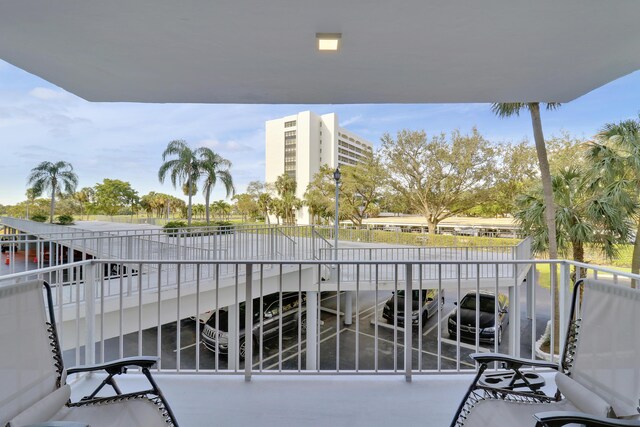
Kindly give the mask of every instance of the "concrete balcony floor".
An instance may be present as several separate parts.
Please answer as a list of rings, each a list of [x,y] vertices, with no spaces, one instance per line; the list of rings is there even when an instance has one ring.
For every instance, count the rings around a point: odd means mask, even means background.
[[[265,375],[255,376],[247,383],[242,376],[228,375],[154,374],[155,378],[169,401],[181,427],[190,427],[215,425],[228,427],[245,426],[275,427],[292,426],[319,427],[332,426],[337,427],[348,426],[352,427],[427,426],[433,427],[448,426],[473,376],[469,374],[443,375],[415,375],[411,382],[406,382],[403,376],[393,375]],[[125,392],[146,387],[146,380],[140,374],[128,374],[116,379]],[[91,387],[99,382],[102,377],[97,375],[87,379],[82,379],[73,384],[72,401],[76,400],[89,392]],[[552,373],[544,374],[547,379],[546,394],[554,392]]]

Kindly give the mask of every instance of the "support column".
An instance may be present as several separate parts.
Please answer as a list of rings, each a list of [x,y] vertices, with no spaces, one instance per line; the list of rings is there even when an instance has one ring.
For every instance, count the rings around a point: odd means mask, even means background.
[[[510,286],[508,292],[508,297],[509,301],[508,306],[509,326],[508,324],[509,332],[509,354],[514,357],[519,357],[520,351],[519,341],[520,335],[519,321],[520,313],[519,309],[518,292],[517,286]]]
[[[238,351],[238,325],[237,318],[239,310],[238,303],[234,304],[230,304],[228,307],[228,353],[227,357],[228,361],[228,369],[233,370],[238,369],[237,359]]]
[[[317,337],[319,336],[318,323],[318,292],[308,291],[306,293],[306,370],[318,370],[317,351]]]
[[[404,363],[405,375],[405,380],[410,383],[412,379],[412,351],[413,353],[412,340],[413,331],[412,324],[412,319],[411,314],[413,310],[413,294],[412,290],[413,282],[412,272],[412,264],[408,264],[404,267],[406,268],[405,279],[406,277],[404,292],[404,311],[405,315],[404,330],[404,353],[405,359]]]
[[[353,318],[352,301],[353,295],[353,291],[347,291],[345,292],[344,305],[344,324],[348,326],[352,324]]]
[[[85,322],[86,326],[85,355],[85,364],[90,365],[95,363],[95,345],[96,341],[95,336],[95,317],[96,313],[95,308],[95,293],[96,277],[95,272],[96,270],[94,264],[88,264],[84,266],[85,286]]]
[[[533,320],[533,311],[535,303],[534,298],[535,293],[533,289],[534,283],[535,265],[531,265],[528,272],[526,276],[526,281],[527,303],[526,307],[527,317],[529,320]]]
[[[560,336],[559,339],[560,347],[558,350],[561,352],[558,354],[563,354],[563,349],[566,339],[566,335],[569,322],[569,318],[571,302],[571,296],[570,285],[571,281],[570,272],[570,267],[567,263],[563,262],[560,266],[559,300],[559,332]]]

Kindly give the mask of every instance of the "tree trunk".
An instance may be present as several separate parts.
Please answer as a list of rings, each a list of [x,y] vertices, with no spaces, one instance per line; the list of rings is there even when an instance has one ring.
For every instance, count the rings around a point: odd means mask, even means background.
[[[192,212],[192,181],[190,178],[188,188],[189,195],[188,196],[188,210],[187,214],[188,220],[188,226],[191,226]]]
[[[433,221],[432,220],[427,218],[428,229],[428,233],[431,235],[435,235],[436,234],[437,222]]]
[[[632,256],[632,261],[631,272],[637,275],[640,271],[640,239],[638,235],[640,234],[640,218],[638,221],[638,228],[636,234]],[[631,288],[636,288],[637,282],[636,280],[631,280]]]
[[[267,225],[271,226],[270,225],[270,220],[268,210],[265,210],[265,216],[267,223]]]
[[[50,223],[53,223],[55,206],[55,197],[56,189],[55,185],[56,184],[52,185],[52,191],[50,209]]]
[[[550,169],[542,128],[539,103],[529,103],[529,107],[532,123],[535,144],[541,176],[543,191],[545,211],[545,220],[548,231],[548,251],[550,259],[558,259],[556,224],[555,221],[555,206]],[[554,287],[553,301],[555,312],[554,320],[555,328],[554,334],[555,340],[554,348],[559,349],[559,328],[566,326],[560,325],[559,286]],[[557,283],[557,277],[550,279]],[[554,270],[550,268],[550,274],[553,274]]]
[[[206,222],[208,226],[210,222],[210,204],[209,206],[210,200],[210,191],[208,188],[207,191],[205,193],[205,204]]]
[[[550,259],[557,259],[558,256],[557,245],[555,217],[555,204],[553,194],[551,175],[543,133],[540,114],[539,103],[531,103],[529,106],[532,122],[535,143],[543,189],[545,210],[545,219],[548,230],[549,244],[549,255]]]

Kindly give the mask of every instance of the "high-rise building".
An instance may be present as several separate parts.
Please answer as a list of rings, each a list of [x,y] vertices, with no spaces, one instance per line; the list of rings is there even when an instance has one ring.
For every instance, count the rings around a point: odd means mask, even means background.
[[[320,115],[307,111],[277,119],[266,121],[266,164],[265,179],[267,183],[274,183],[279,175],[286,173],[295,178],[297,185],[296,197],[302,199],[308,185],[322,165],[326,164],[333,169],[340,165],[354,165],[363,160],[365,156],[372,153],[373,147],[372,143],[353,133],[339,126],[337,114],[333,113]],[[307,207],[297,210],[296,220],[298,224],[310,224],[310,218]]]

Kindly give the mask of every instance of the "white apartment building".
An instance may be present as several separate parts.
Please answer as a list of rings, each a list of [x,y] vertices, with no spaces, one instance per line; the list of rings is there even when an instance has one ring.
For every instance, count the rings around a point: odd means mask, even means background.
[[[297,185],[297,197],[302,199],[308,185],[323,164],[328,165],[332,168],[342,165],[354,165],[361,161],[367,153],[372,153],[373,147],[372,143],[353,133],[339,126],[338,118],[335,113],[319,115],[309,111],[305,111],[296,114],[273,120],[266,121],[266,161],[265,182],[274,183],[279,176],[286,172],[296,179]],[[310,218],[307,207],[298,210],[296,219],[298,224],[310,224]]]

